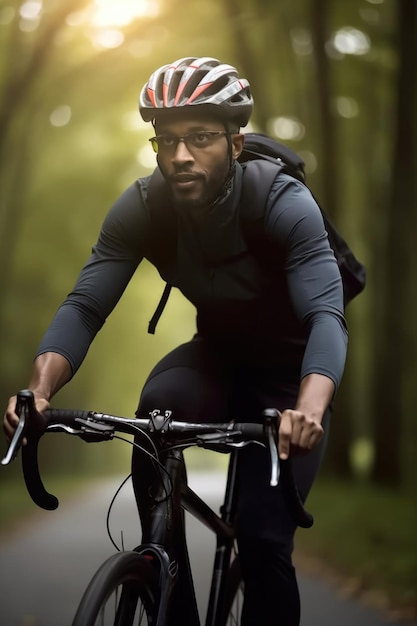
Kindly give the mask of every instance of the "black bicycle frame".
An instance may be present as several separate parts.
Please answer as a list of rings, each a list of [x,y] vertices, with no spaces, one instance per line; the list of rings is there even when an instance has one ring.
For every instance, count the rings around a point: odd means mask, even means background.
[[[209,506],[188,486],[183,455],[178,451],[170,451],[165,458],[164,465],[166,472],[162,470],[155,479],[148,504],[146,519],[142,521],[143,542],[136,550],[148,557],[156,559],[159,566],[161,590],[160,606],[155,626],[166,626],[170,623],[169,616],[181,611],[181,617],[187,610],[187,624],[201,625],[199,617],[185,534],[184,509],[197,519],[216,535],[217,541],[205,626],[215,626],[220,623],[223,612],[225,581],[231,558],[235,535],[233,525],[236,507],[237,451],[232,451],[229,464],[224,500],[220,516]]]
[[[45,490],[38,467],[38,443],[45,431],[54,428],[78,435],[90,442],[111,439],[115,432],[124,432],[139,437],[137,456],[133,458],[133,467],[136,459],[143,468],[132,469],[134,488],[142,524],[142,543],[136,550],[159,567],[158,597],[154,602],[160,608],[154,622],[155,626],[169,626],[169,616],[180,617],[183,626],[199,626],[200,624],[185,534],[185,510],[197,519],[216,535],[217,543],[205,626],[217,626],[225,621],[224,609],[226,585],[235,538],[238,450],[233,450],[230,460],[224,502],[219,516],[188,486],[183,455],[179,448],[171,447],[175,441],[179,445],[200,445],[221,451],[229,450],[229,445],[243,445],[247,442],[267,442],[271,458],[271,486],[277,485],[280,476],[283,495],[296,524],[306,529],[313,525],[313,517],[305,510],[295,482],[290,459],[280,464],[276,444],[276,427],[280,413],[275,409],[264,409],[263,414],[264,424],[232,423],[213,425],[170,421],[172,411],[166,411],[164,415],[154,410],[141,431],[140,421],[94,412],[49,409],[42,415],[35,410],[33,391],[23,390],[17,394],[16,412],[19,416],[19,426],[1,463],[6,465],[15,457],[23,438],[27,437],[27,445],[22,448],[22,465],[26,485],[32,500],[42,508],[52,510],[58,507],[58,499]],[[170,425],[173,433],[181,433],[185,438],[174,436],[170,442]],[[143,447],[143,438],[138,435],[145,435],[145,447],[151,441],[150,450]],[[126,584],[126,595],[129,599],[131,588]],[[232,436],[238,435],[237,442]]]

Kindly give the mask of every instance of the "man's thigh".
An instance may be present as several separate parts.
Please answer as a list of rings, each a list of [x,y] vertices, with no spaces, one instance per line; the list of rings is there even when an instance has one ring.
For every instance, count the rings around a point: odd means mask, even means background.
[[[197,422],[228,421],[229,417],[229,396],[227,374],[223,361],[206,340],[194,339],[175,349],[158,362],[150,373],[142,391],[137,415],[144,415],[155,409],[165,410],[169,409],[173,411],[174,418]]]

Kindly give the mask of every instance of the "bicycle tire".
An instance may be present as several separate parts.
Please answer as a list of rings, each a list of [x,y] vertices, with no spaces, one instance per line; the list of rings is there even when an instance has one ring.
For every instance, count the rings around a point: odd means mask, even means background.
[[[230,566],[227,576],[225,592],[223,618],[220,626],[240,626],[241,622],[241,615],[243,604],[243,599],[244,593],[242,575],[238,556],[236,556]]]
[[[92,578],[83,596],[71,626],[137,626],[155,623],[159,604],[159,587],[157,573],[148,560],[141,555],[133,551],[128,551],[115,554],[105,561]]]

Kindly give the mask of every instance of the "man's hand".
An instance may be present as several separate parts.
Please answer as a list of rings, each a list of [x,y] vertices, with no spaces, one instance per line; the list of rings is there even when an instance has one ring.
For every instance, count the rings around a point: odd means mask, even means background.
[[[318,445],[324,433],[321,423],[325,412],[333,397],[335,389],[333,381],[325,375],[313,373],[305,376],[301,381],[299,392],[295,408],[282,411],[279,432],[278,452],[281,459],[286,460],[291,453],[300,454],[307,453]]]
[[[71,367],[67,359],[59,354],[51,352],[47,352],[42,354],[36,358],[33,364],[32,374],[27,389],[31,390],[34,394],[35,406],[38,412],[42,413],[50,406],[49,401],[53,396],[64,384],[70,380],[72,374]],[[16,396],[13,396],[9,401],[4,417],[3,424],[3,428],[7,442],[9,442],[13,436],[19,421],[19,418],[15,411],[16,405]],[[26,443],[24,439],[23,444]]]
[[[17,396],[14,396],[9,399],[8,405],[6,411],[4,415],[3,424],[3,428],[6,440],[9,444],[12,438],[15,431],[19,422],[19,416],[15,413]],[[35,406],[38,411],[42,412],[47,409],[50,405],[48,400],[39,395],[34,394],[35,400]],[[23,441],[23,445],[27,444],[25,438]]]
[[[323,436],[324,432],[320,422],[317,418],[310,417],[300,410],[293,410],[287,409],[282,412],[280,422],[279,431],[278,452],[281,459],[286,460],[291,453],[300,454],[306,453],[314,448],[320,441]]]

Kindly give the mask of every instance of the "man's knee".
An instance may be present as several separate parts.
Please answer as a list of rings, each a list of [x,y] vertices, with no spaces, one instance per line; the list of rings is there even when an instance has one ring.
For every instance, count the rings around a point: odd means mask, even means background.
[[[137,415],[147,415],[150,411],[157,409],[164,411],[168,409],[172,411],[174,418],[190,421],[213,421],[226,419],[227,396],[221,382],[207,376],[204,372],[184,367],[177,367],[159,373],[147,381],[142,392]]]

